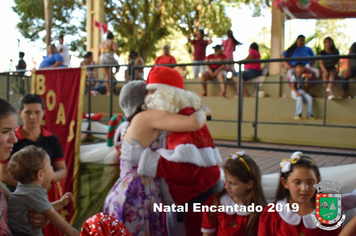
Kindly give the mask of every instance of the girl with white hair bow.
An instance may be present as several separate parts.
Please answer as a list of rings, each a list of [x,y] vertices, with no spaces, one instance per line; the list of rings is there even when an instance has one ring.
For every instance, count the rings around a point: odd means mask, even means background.
[[[258,236],[286,236],[284,235],[325,236],[338,235],[342,229],[340,228],[333,230],[325,230],[318,228],[312,217],[316,212],[316,190],[314,186],[316,184],[320,181],[320,172],[314,160],[301,152],[295,152],[289,157],[291,158],[283,159],[280,163],[281,172],[279,185],[276,194],[276,202],[269,204],[264,210],[260,217]]]

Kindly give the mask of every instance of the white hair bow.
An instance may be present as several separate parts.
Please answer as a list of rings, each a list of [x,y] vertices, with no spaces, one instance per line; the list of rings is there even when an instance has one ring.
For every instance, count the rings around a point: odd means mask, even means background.
[[[236,152],[228,156],[228,159],[233,159],[233,160],[240,157],[244,155],[246,153],[243,151],[240,151]]]
[[[303,154],[302,152],[298,151],[292,154],[289,159],[282,159],[282,163],[281,161],[280,164],[281,172],[284,173],[289,172],[291,168],[291,165],[297,163]]]

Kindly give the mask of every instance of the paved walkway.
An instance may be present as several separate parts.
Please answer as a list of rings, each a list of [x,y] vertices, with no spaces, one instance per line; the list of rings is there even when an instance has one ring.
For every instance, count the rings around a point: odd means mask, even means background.
[[[262,174],[267,174],[272,173],[279,172],[279,162],[284,158],[288,158],[293,152],[270,151],[264,150],[259,150],[253,149],[254,146],[272,148],[292,149],[296,151],[301,150],[319,151],[330,152],[343,152],[356,153],[356,149],[340,149],[332,148],[314,147],[304,146],[288,145],[272,144],[249,142],[242,142],[242,145],[251,147],[251,149],[242,149],[226,147],[222,147],[218,146],[220,153],[223,158],[234,152],[243,150],[252,158],[253,158],[261,170]],[[356,157],[350,157],[339,155],[327,155],[307,154],[315,160],[319,167],[324,167],[340,165],[345,165],[349,164],[356,163]],[[217,145],[219,143],[226,144],[236,145],[236,142],[230,141],[214,140]]]

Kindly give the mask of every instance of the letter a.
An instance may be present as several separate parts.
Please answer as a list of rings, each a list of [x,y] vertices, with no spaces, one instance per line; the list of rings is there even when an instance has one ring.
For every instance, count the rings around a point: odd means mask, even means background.
[[[63,103],[61,103],[60,102],[59,107],[57,115],[57,119],[55,123],[56,124],[62,123],[62,125],[65,125],[66,123],[65,111]]]

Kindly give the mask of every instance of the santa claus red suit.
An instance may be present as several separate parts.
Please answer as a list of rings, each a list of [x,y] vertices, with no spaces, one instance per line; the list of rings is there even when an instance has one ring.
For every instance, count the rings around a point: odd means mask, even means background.
[[[168,133],[166,143],[166,149],[159,149],[153,152],[147,148],[141,156],[138,166],[138,174],[153,177],[160,177],[165,179],[161,184],[162,199],[167,204],[182,204],[189,203],[189,212],[184,213],[184,220],[186,229],[186,235],[200,235],[202,214],[199,212],[192,212],[192,203],[203,203],[213,194],[221,190],[222,184],[220,177],[220,169],[218,165],[221,161],[221,157],[218,150],[215,146],[206,124],[201,129],[194,132],[176,133]],[[163,92],[164,99],[176,104],[172,104],[175,110],[167,110],[183,115],[191,115],[200,105],[200,98],[196,95],[184,89],[183,79],[177,71],[171,68],[165,67],[155,67],[151,71],[148,77],[146,89],[151,90],[157,89],[155,93]],[[174,226],[179,224],[183,219],[178,213],[177,219],[167,219],[167,221],[174,220],[176,224],[171,222],[171,226],[167,226],[168,235],[178,235]],[[150,107],[150,103],[145,105],[149,108],[161,109],[159,107]],[[182,236],[182,231],[178,233]]]

